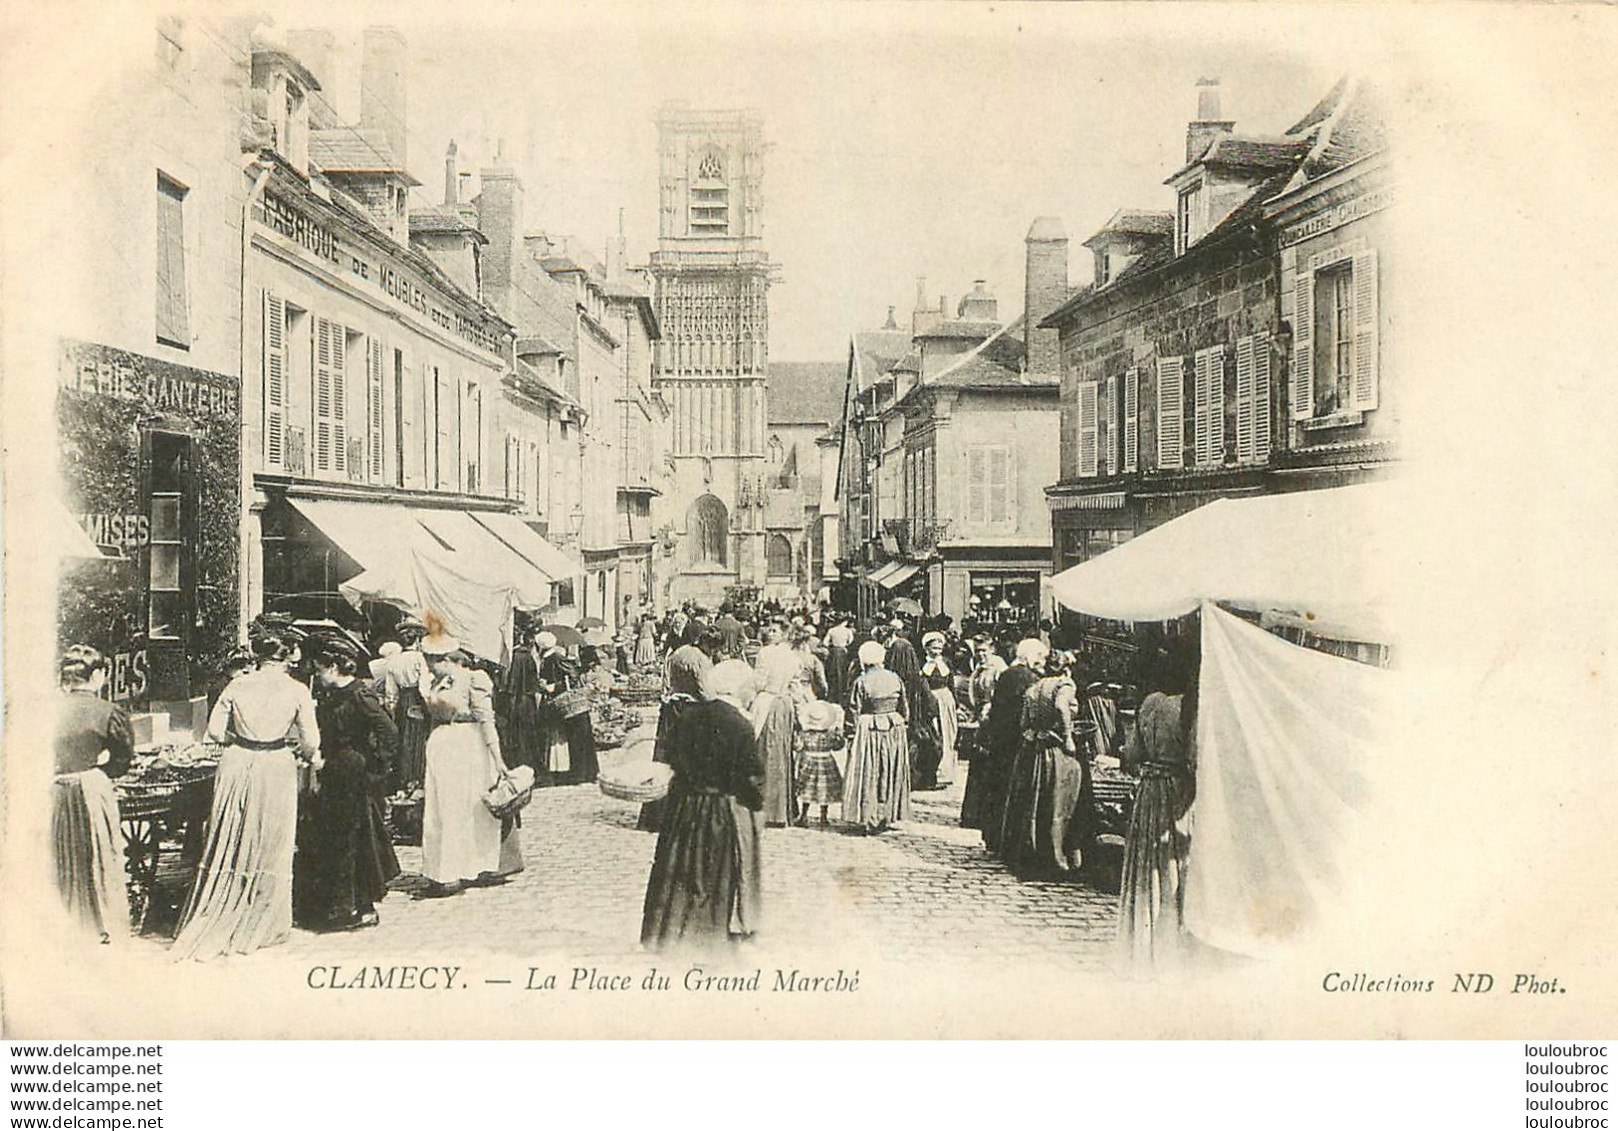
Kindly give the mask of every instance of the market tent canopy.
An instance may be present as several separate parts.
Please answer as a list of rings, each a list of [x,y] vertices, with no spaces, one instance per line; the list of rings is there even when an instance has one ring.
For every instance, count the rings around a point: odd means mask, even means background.
[[[340,591],[357,605],[366,599],[391,604],[418,615],[430,609],[442,617],[447,629],[467,650],[481,657],[503,663],[510,657],[513,615],[520,602],[516,589],[507,580],[483,570],[474,569],[472,555],[417,551],[396,554],[384,564],[367,570],[339,585]]]
[[[1382,614],[1390,589],[1387,564],[1397,559],[1392,516],[1395,499],[1393,483],[1371,483],[1323,490],[1214,501],[1051,578],[1049,591],[1062,605],[1079,612],[1114,620],[1149,621],[1179,618],[1206,600],[1260,613],[1276,611],[1298,614],[1317,635],[1371,642],[1389,642],[1389,629]]]
[[[470,516],[555,582],[572,580],[580,571],[579,564],[530,527],[516,515],[494,512],[477,512]]]
[[[324,500],[292,499],[291,504],[336,545],[367,570],[380,567],[400,555],[418,550],[437,548],[430,534],[413,519],[409,510],[397,505]]]

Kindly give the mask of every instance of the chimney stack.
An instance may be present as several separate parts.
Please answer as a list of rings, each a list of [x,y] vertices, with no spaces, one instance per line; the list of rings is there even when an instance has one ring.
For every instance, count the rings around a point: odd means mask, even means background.
[[[942,306],[936,310],[927,305],[926,292],[926,281],[924,276],[917,276],[917,282],[915,303],[912,316],[912,335],[918,335],[935,327],[943,320]]]
[[[360,128],[378,130],[383,133],[400,168],[408,168],[407,139],[407,62],[405,41],[400,32],[390,27],[369,27],[364,30],[362,40]]]
[[[886,322],[882,328],[890,331],[898,329],[895,319],[895,313],[896,307],[890,304],[887,311],[887,317]]]
[[[451,138],[446,151],[444,178],[444,191],[443,202],[445,206],[453,207],[459,203],[459,183],[457,163],[458,148],[456,142]]]
[[[485,295],[492,306],[503,311],[507,290],[514,284],[513,273],[522,248],[523,210],[523,187],[514,170],[508,167],[498,166],[480,169],[481,189],[476,201],[478,228],[488,241],[482,256],[482,277]]]
[[[1047,216],[1034,221],[1025,239],[1025,348],[1028,372],[1041,376],[1057,376],[1060,372],[1060,339],[1058,330],[1039,328],[1039,323],[1066,300],[1068,292],[1068,238],[1060,218]]]
[[[968,321],[989,322],[998,322],[998,303],[996,297],[987,290],[986,280],[976,279],[973,285],[973,290],[962,298],[957,308],[957,317]]]
[[[1190,164],[1200,158],[1218,137],[1233,133],[1235,121],[1220,118],[1221,108],[1219,78],[1200,78],[1196,84],[1198,99],[1198,116],[1187,126],[1186,163]]]

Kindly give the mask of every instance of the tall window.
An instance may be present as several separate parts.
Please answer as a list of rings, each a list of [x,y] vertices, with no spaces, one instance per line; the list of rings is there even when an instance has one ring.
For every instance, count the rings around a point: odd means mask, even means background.
[[[1007,445],[971,445],[966,450],[966,522],[973,525],[1007,527],[1015,524],[1015,475],[1014,454]]]
[[[723,153],[716,147],[708,146],[699,157],[690,190],[690,223],[694,235],[726,235],[729,231],[729,205]]]
[[[1378,406],[1378,342],[1379,334],[1377,253],[1373,250],[1336,249],[1314,256],[1311,270],[1299,272],[1294,288],[1294,349],[1291,382],[1291,416],[1303,421],[1374,409]]]
[[[148,613],[147,631],[151,640],[179,640],[185,638],[188,621],[187,587],[191,577],[186,551],[186,501],[191,441],[188,436],[154,431],[150,437],[150,536],[147,565]]]
[[[698,563],[722,566],[727,565],[728,513],[723,503],[712,494],[702,496],[692,505],[691,522]]]
[[[766,545],[766,573],[769,578],[792,578],[793,551],[790,541],[785,535],[777,533],[771,535]]]
[[[156,338],[163,344],[187,350],[190,342],[183,217],[183,202],[188,191],[183,185],[159,172],[157,176],[156,305]]]
[[[1199,183],[1183,190],[1178,194],[1177,203],[1175,231],[1175,254],[1182,254],[1187,251],[1192,242],[1202,234],[1199,229],[1202,218],[1202,187]]]
[[[1329,413],[1347,407],[1351,402],[1354,367],[1354,283],[1351,265],[1346,263],[1340,267],[1321,274],[1318,295],[1325,299],[1318,304],[1324,325],[1320,336],[1326,351],[1326,364],[1321,366],[1316,378],[1317,412]]]

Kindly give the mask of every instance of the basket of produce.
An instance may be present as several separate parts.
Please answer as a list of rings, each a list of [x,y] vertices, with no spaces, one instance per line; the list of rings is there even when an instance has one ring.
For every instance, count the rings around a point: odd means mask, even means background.
[[[647,761],[630,763],[602,773],[598,776],[597,783],[602,793],[609,797],[628,802],[643,804],[660,800],[666,796],[673,776],[672,768],[665,764]]]
[[[129,773],[114,782],[121,818],[134,819],[158,815],[172,810],[181,796],[207,786],[217,771],[217,759],[199,747],[162,749],[154,755],[136,756]]]
[[[662,691],[662,679],[656,672],[645,671],[632,673],[625,681],[615,685],[611,694],[626,706],[651,706],[660,703]]]
[[[388,798],[386,824],[394,844],[409,846],[420,846],[422,838],[424,811],[424,789],[418,788],[411,793],[399,792]]]

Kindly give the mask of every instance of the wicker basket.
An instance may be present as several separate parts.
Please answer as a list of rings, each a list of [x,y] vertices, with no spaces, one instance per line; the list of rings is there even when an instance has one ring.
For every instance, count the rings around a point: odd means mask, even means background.
[[[644,687],[618,686],[613,689],[612,695],[626,706],[648,706],[657,705],[661,699],[661,692],[659,688]]]
[[[602,793],[609,797],[624,801],[643,804],[660,800],[667,795],[673,774],[672,767],[659,763],[639,763],[632,771],[620,770],[619,773],[631,772],[642,780],[631,781],[621,777],[610,777],[604,773],[598,776],[597,783]]]
[[[591,707],[591,696],[588,688],[577,688],[558,693],[551,701],[551,706],[562,718],[571,718],[588,712]]]

